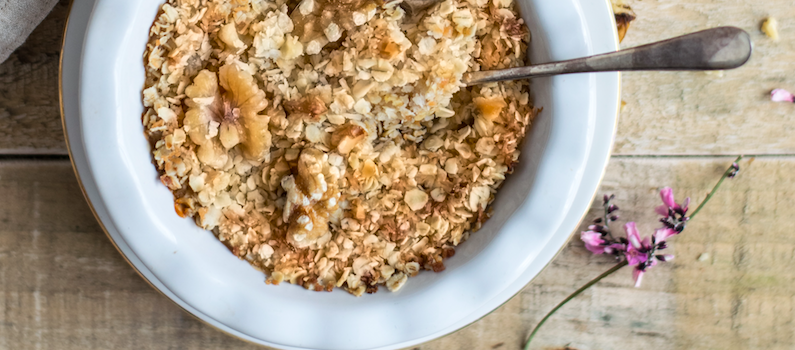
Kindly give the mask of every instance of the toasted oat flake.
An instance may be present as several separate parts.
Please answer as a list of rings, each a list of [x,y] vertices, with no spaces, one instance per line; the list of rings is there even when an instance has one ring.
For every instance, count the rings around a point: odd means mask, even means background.
[[[276,284],[285,281],[316,291],[343,288],[356,296],[377,291],[379,285],[396,292],[421,270],[441,271],[457,245],[482,226],[498,188],[519,158],[518,148],[536,112],[529,101],[529,83],[521,81],[466,87],[460,82],[465,71],[523,66],[529,36],[513,1],[443,1],[417,18],[408,18],[399,5],[371,0],[168,0],[152,27],[145,57],[146,80],[141,100],[146,110],[142,119],[163,184],[174,192],[176,213],[213,232],[235,255],[268,274],[267,283]]]

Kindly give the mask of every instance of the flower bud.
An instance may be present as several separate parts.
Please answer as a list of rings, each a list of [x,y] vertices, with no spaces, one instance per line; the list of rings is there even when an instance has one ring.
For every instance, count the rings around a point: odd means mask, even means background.
[[[728,178],[734,178],[739,173],[740,169],[739,165],[736,162],[732,164],[729,171]]]
[[[666,254],[662,255],[656,255],[655,258],[660,261],[665,262],[666,262],[670,261],[674,259],[674,255],[669,254]]]

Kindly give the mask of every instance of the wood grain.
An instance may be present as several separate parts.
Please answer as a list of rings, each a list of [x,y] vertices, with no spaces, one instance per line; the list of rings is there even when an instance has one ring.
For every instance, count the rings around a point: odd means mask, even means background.
[[[630,2],[638,17],[629,30],[622,47],[630,47],[713,27],[730,25],[742,28],[750,33],[754,44],[754,55],[744,67],[719,74],[699,72],[631,72],[623,75],[623,99],[627,104],[620,118],[614,154],[626,155],[717,154],[795,154],[795,139],[791,136],[795,128],[795,104],[770,103],[769,92],[775,88],[795,89],[795,73],[792,68],[795,57],[795,8],[790,0],[699,0],[695,1],[638,0]],[[762,21],[770,15],[779,18],[781,40],[776,43],[759,30]]]
[[[681,236],[672,239],[671,251],[678,259],[650,270],[641,289],[633,289],[629,268],[618,272],[570,303],[551,319],[537,336],[535,349],[623,349],[639,347],[658,349],[791,349],[795,344],[793,324],[793,301],[795,297],[795,275],[789,266],[795,246],[790,240],[791,218],[795,216],[795,157],[766,157],[743,163],[741,176],[728,182]],[[0,349],[253,349],[257,347],[224,334],[192,318],[146,284],[120,256],[101,231],[85,203],[67,161],[16,162],[0,161],[0,223]],[[460,349],[518,349],[524,336],[546,311],[579,286],[613,265],[610,258],[591,255],[575,237],[553,263],[516,297],[480,321],[451,335],[414,348],[425,350]],[[658,186],[671,185],[679,198],[687,195],[699,200],[719,177],[732,158],[615,158],[610,164],[600,193],[615,193],[624,218],[636,220],[644,233],[656,226],[652,208],[659,203]],[[587,217],[599,216],[599,202]]]
[[[795,156],[765,156],[744,163],[740,177],[729,182],[682,235],[671,240],[676,261],[651,269],[641,289],[632,288],[629,268],[606,279],[559,311],[538,334],[534,349],[790,349],[795,347],[795,275],[789,265],[795,258],[795,244],[790,239],[795,215]],[[795,105],[769,103],[768,92],[779,87],[795,90],[792,67],[795,57],[795,7],[787,0],[628,0],[638,15],[622,46],[629,47],[715,26],[734,25],[751,32],[756,52],[747,66],[720,74],[640,72],[623,75],[623,98],[627,103],[620,119],[615,151],[599,193],[616,193],[623,218],[636,220],[645,233],[654,228],[658,186],[669,185],[680,195],[700,200],[732,159],[714,155],[735,154],[795,155]],[[85,202],[67,161],[12,161],[0,158],[0,291],[0,349],[260,349],[222,333],[189,316],[143,281],[115,250],[100,229]],[[58,57],[68,0],[62,0],[26,43],[0,67],[0,154],[66,154],[59,118],[57,81]],[[412,348],[424,350],[471,349],[519,349],[525,336],[546,311],[578,287],[611,266],[611,259],[591,255],[575,237],[545,271],[514,298],[480,321],[449,336]],[[779,18],[782,41],[773,42],[757,30],[762,20],[771,15]],[[708,157],[656,157],[667,155],[713,155]],[[599,216],[598,202],[587,217]]]
[[[100,229],[88,207],[67,161],[27,162],[5,162],[0,164],[0,196],[5,199],[0,206],[0,293],[0,349],[188,349],[229,347],[240,349],[256,347],[216,331],[193,318],[148,285],[123,259]]]
[[[37,27],[25,43],[0,65],[0,154],[67,154],[64,142],[60,119],[58,83],[59,58],[64,28],[70,0],[61,0],[55,7],[51,14]]]
[[[770,103],[767,94],[774,88],[780,87],[795,90],[795,75],[790,67],[795,58],[795,21],[795,9],[789,0],[771,0],[762,2],[755,0],[629,0],[638,16],[628,33],[623,46],[630,47],[720,25],[739,26],[752,34],[755,46],[754,56],[748,65],[740,69],[726,72],[721,76],[702,73],[646,72],[628,73],[623,76],[623,99],[628,103],[620,119],[615,149],[616,155],[731,154],[795,154],[795,138],[788,137],[795,129],[795,105]],[[0,154],[24,154],[37,153],[66,154],[60,127],[57,84],[58,55],[68,0],[62,0],[26,43],[7,61],[0,65]],[[772,15],[780,19],[781,42],[773,42],[759,31],[761,20]]]

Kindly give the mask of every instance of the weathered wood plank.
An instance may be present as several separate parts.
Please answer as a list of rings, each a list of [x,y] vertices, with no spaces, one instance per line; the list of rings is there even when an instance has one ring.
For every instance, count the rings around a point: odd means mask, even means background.
[[[623,46],[629,47],[719,25],[733,25],[742,27],[752,33],[755,44],[755,55],[747,66],[720,76],[701,73],[672,73],[650,72],[624,74],[623,99],[628,103],[620,119],[614,154],[623,155],[706,154],[795,154],[795,138],[789,137],[795,128],[795,106],[788,104],[773,104],[768,102],[767,93],[778,86],[795,90],[795,76],[788,65],[795,60],[795,26],[786,18],[795,18],[795,9],[788,0],[702,0],[698,1],[676,0],[629,0],[639,16],[630,29]],[[65,154],[58,112],[57,70],[61,35],[68,0],[62,0],[53,12],[33,34],[29,41],[6,62],[0,65],[0,154],[33,153]],[[769,15],[780,17],[782,41],[772,42],[758,30],[760,22]]]
[[[744,163],[742,175],[728,182],[682,236],[671,239],[676,261],[651,269],[641,289],[633,289],[629,268],[605,280],[562,309],[538,335],[536,349],[560,349],[567,345],[579,349],[622,349],[638,347],[661,349],[708,348],[720,349],[788,348],[795,346],[793,323],[794,274],[789,267],[795,247],[791,241],[791,218],[795,216],[795,157],[770,157]],[[121,258],[99,228],[84,201],[67,161],[45,162],[0,162],[0,196],[5,199],[0,205],[0,255],[0,349],[36,348],[81,349],[138,349],[207,348],[252,349],[256,347],[223,334],[192,318],[148,286]],[[551,265],[515,298],[485,318],[454,334],[418,347],[423,350],[448,349],[489,349],[502,343],[501,349],[517,349],[529,330],[547,310],[579,286],[611,266],[610,258],[591,255],[575,237]],[[652,207],[659,203],[658,186],[671,185],[679,196],[702,197],[730,162],[731,158],[614,158],[609,167],[600,193],[615,193],[624,218],[637,220],[642,231],[649,233],[656,223]],[[587,218],[599,216],[599,209],[592,209]]]
[[[68,161],[51,162],[21,162],[3,163],[0,167],[0,196],[5,199],[0,206],[0,276],[0,349],[134,349],[219,348],[229,346],[237,348],[257,348],[213,330],[182,311],[148,285],[130,268],[104,235],[85,203]]]
[[[623,98],[627,105],[620,118],[614,154],[628,155],[693,154],[795,154],[795,139],[791,135],[795,129],[795,105],[769,102],[769,92],[775,88],[795,89],[795,76],[790,65],[795,59],[795,25],[790,19],[795,18],[795,8],[790,0],[743,1],[727,0],[672,1],[664,0],[629,1],[639,17],[631,26],[622,47],[630,47],[713,27],[729,25],[743,28],[751,34],[754,44],[754,55],[746,66],[719,74],[696,72],[632,72],[623,75]],[[760,23],[769,16],[779,17],[781,40],[775,43],[760,31]]]
[[[69,0],[61,0],[55,7],[51,14],[37,27],[25,43],[10,56],[8,60],[0,64],[0,154],[66,154],[60,118],[58,83],[59,59],[65,22],[67,16]]]

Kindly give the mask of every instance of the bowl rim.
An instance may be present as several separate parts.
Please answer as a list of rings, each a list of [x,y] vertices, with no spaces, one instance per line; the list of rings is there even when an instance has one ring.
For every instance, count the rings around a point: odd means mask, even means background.
[[[67,127],[66,115],[64,103],[64,63],[67,41],[67,34],[69,30],[75,3],[81,0],[70,0],[68,7],[66,20],[64,26],[59,57],[58,86],[60,119],[70,163],[81,191],[93,215],[103,232],[114,247],[133,270],[151,287],[183,311],[197,320],[225,334],[252,344],[263,346],[263,344],[245,338],[237,334],[212,323],[184,307],[176,300],[154,284],[136,265],[120,247],[117,241],[113,238],[105,224],[101,219],[85,187],[76,163],[72,145]],[[621,73],[616,71],[618,81],[617,106],[613,131],[613,135],[610,139],[605,161],[598,178],[597,184],[601,183],[605,175],[608,162],[612,155],[615,139],[615,130],[617,129],[620,112],[621,96]],[[521,289],[496,307],[482,316],[457,328],[438,335],[430,339],[437,339],[448,336],[464,329],[484,318],[521,293]],[[546,270],[556,258],[560,255],[567,245],[564,243],[554,254],[551,258],[526,285],[532,284],[540,274]],[[615,50],[620,50],[619,37],[614,16],[610,16],[613,30],[612,31],[616,45]],[[578,220],[577,228],[581,225],[588,213],[587,207]],[[602,0],[607,6],[612,14],[612,8],[611,0]],[[576,228],[567,236],[565,242],[569,241],[576,233]],[[590,197],[595,198],[599,188],[598,184]],[[417,345],[431,340],[426,339]],[[413,346],[404,344],[394,344],[399,345]],[[275,344],[268,344],[268,346],[275,346]]]

